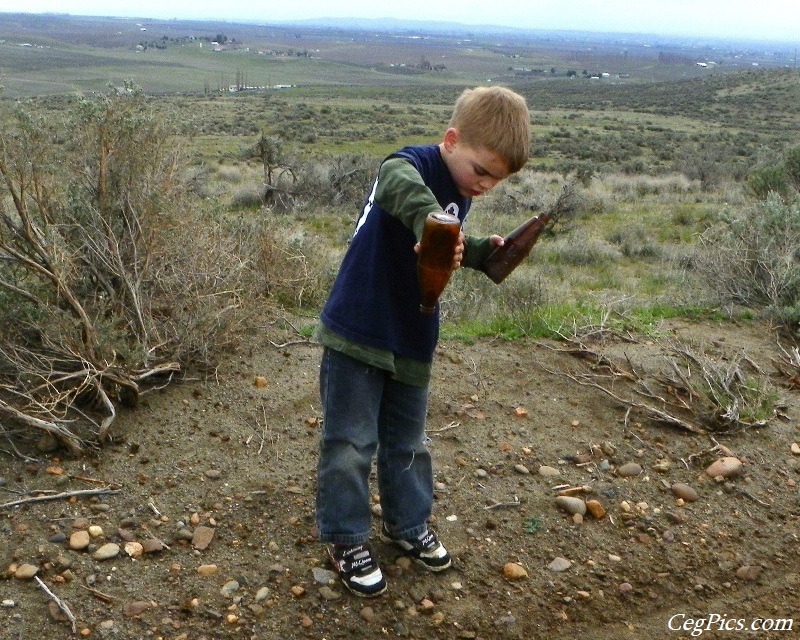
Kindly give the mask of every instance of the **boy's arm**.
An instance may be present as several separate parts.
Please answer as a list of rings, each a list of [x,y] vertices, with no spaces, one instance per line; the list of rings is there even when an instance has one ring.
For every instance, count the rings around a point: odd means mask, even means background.
[[[429,213],[443,210],[434,195],[424,182],[421,176],[414,166],[406,160],[401,158],[390,158],[381,165],[375,198],[376,202],[386,211],[401,220],[403,224],[413,231],[419,242],[426,218]]]
[[[419,242],[426,218],[429,213],[443,210],[435,197],[413,165],[403,158],[390,158],[384,162],[380,168],[375,200],[385,211],[398,218],[413,231]],[[481,238],[473,236],[466,236],[464,242],[464,253],[461,264],[467,267],[478,268],[484,259],[493,248],[490,244],[489,238]]]

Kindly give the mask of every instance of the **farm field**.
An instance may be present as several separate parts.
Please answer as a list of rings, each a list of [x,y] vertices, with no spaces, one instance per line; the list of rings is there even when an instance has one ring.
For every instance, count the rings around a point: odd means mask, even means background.
[[[728,281],[720,239],[710,233],[729,218],[768,210],[751,176],[762,175],[800,142],[800,77],[790,50],[570,34],[421,33],[0,14],[0,122],[9,141],[19,107],[31,114],[57,185],[71,198],[89,169],[72,157],[84,142],[76,123],[89,104],[122,104],[140,90],[147,117],[163,123],[185,193],[176,201],[169,248],[227,250],[186,266],[186,289],[197,279],[224,283],[214,295],[227,295],[231,265],[256,272],[234,301],[241,312],[237,334],[209,355],[145,389],[135,408],[120,407],[106,440],[79,451],[0,415],[0,638],[328,639],[407,638],[504,639],[793,638],[800,628],[800,526],[800,365],[790,303],[778,317],[766,302],[731,301],[715,280]],[[385,596],[365,602],[349,594],[332,575],[314,526],[315,467],[320,421],[317,378],[320,349],[309,337],[375,169],[384,155],[405,144],[437,141],[461,89],[484,82],[505,83],[525,95],[532,110],[533,157],[524,171],[474,203],[467,232],[504,234],[569,191],[575,199],[518,270],[500,287],[468,269],[456,273],[442,300],[443,327],[435,362],[428,418],[436,486],[433,524],[455,559],[452,570],[427,575],[379,540],[375,546],[390,585]],[[796,211],[797,192],[787,187],[785,199],[768,206]],[[735,389],[744,394],[722,408],[711,401]],[[276,173],[272,200],[263,191],[269,170]],[[0,191],[4,215],[15,209],[7,190]],[[158,311],[179,320],[181,309]],[[374,531],[381,522],[376,496]]]

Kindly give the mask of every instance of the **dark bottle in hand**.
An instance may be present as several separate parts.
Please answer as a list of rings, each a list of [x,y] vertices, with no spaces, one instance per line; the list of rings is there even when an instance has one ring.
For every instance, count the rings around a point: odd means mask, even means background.
[[[420,312],[424,314],[432,314],[439,298],[450,278],[453,268],[453,262],[461,228],[461,222],[458,217],[442,212],[434,212],[427,216],[420,244],[417,266],[420,294]]]
[[[493,252],[484,260],[481,268],[493,282],[499,284],[514,270],[529,253],[549,221],[549,215],[542,213],[523,223],[504,238],[504,244],[495,248]]]

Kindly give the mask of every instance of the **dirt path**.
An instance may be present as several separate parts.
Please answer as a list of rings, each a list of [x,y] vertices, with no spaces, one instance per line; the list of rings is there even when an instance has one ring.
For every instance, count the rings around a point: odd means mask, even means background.
[[[800,633],[798,554],[800,455],[792,455],[791,444],[799,441],[797,392],[782,389],[786,418],[742,434],[710,437],[652,423],[599,389],[574,380],[606,373],[554,343],[480,341],[473,345],[451,342],[439,346],[428,421],[437,481],[435,526],[455,558],[454,568],[442,575],[424,575],[379,541],[376,546],[391,585],[386,595],[374,601],[359,600],[328,579],[323,549],[314,537],[313,504],[319,411],[316,374],[320,348],[307,342],[275,348],[292,336],[255,334],[209,379],[183,383],[145,397],[139,409],[117,419],[113,443],[84,460],[28,448],[29,461],[0,457],[0,499],[3,503],[48,491],[69,492],[108,487],[117,492],[1,509],[2,564],[0,638],[71,638],[71,624],[36,580],[14,577],[26,564],[74,616],[77,633],[107,638],[372,638],[378,636],[420,638],[689,638],[694,625],[703,624],[702,638],[791,638]],[[765,372],[780,354],[775,338],[762,326],[676,324],[661,333],[729,359],[742,350]],[[609,358],[648,373],[664,365],[663,343],[642,339],[598,346]],[[557,491],[566,487],[587,487],[574,495],[599,501],[606,515],[575,518],[556,506]],[[705,474],[706,466],[726,452],[743,462],[741,474],[720,482]],[[697,492],[698,501],[681,503],[669,488],[680,481]],[[70,549],[76,529],[89,531],[87,549]],[[108,543],[119,545],[118,553],[103,561],[93,556]],[[503,574],[508,562],[523,570],[517,579]],[[620,470],[634,462],[642,472],[626,477]],[[613,392],[625,397],[625,380],[614,380]],[[760,620],[761,631],[734,631]]]

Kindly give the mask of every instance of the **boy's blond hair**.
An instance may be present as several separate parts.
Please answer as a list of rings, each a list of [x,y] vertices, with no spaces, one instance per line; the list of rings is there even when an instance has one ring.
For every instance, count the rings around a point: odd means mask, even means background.
[[[471,147],[493,151],[507,162],[510,173],[516,173],[524,166],[528,159],[530,146],[530,115],[524,98],[510,89],[499,86],[479,87],[465,90],[456,101],[449,126],[458,130],[462,142]]]

